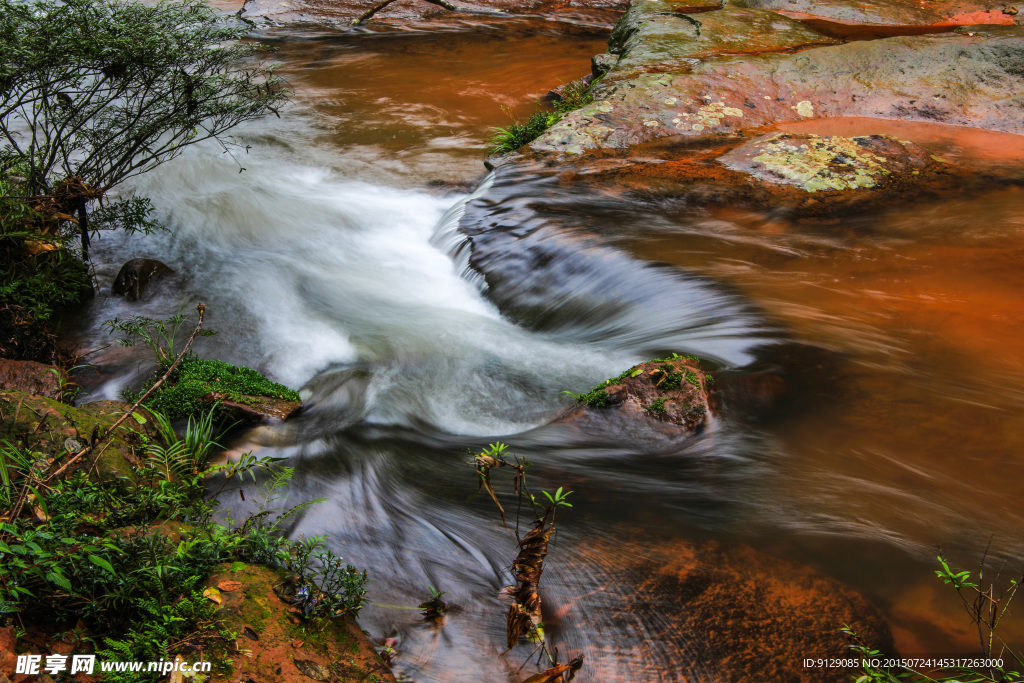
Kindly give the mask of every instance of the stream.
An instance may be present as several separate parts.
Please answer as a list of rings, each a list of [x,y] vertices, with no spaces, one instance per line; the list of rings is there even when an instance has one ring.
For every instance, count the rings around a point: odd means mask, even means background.
[[[719,680],[701,645],[665,628],[686,604],[681,596],[636,600],[636,555],[662,556],[680,543],[712,538],[811,566],[864,594],[883,611],[902,653],[972,652],[977,643],[954,595],[932,575],[938,546],[959,565],[973,568],[991,538],[990,560],[1019,559],[1024,551],[1024,316],[1024,216],[1021,191],[1012,187],[831,221],[795,221],[769,214],[704,209],[636,196],[603,196],[575,188],[542,169],[483,168],[489,129],[525,115],[549,88],[588,73],[590,56],[604,50],[608,27],[539,21],[500,27],[462,22],[448,30],[342,34],[280,27],[265,33],[294,92],[294,105],[237,133],[248,152],[200,146],[132,183],[132,190],[152,199],[169,231],[139,238],[106,233],[93,250],[104,292],[126,259],[159,258],[178,272],[139,304],[102,295],[88,309],[76,337],[85,349],[111,344],[101,322],[135,313],[160,318],[202,300],[213,336],[197,341],[198,354],[252,367],[304,393],[306,411],[242,449],[287,458],[297,472],[284,492],[288,505],[324,497],[290,525],[290,535],[318,536],[372,578],[360,624],[377,641],[397,639],[396,672],[418,682],[516,681],[543,667],[520,668],[533,648],[523,643],[505,657],[504,587],[515,548],[487,495],[479,493],[467,453],[500,439],[535,464],[528,472],[534,489],[571,489],[574,507],[561,513],[543,581],[547,632],[563,653],[586,653],[582,682]],[[638,362],[670,351],[698,354],[711,369],[768,371],[786,377],[787,397],[765,410],[739,400],[696,437],[682,438],[632,424],[585,430],[550,421],[573,403],[562,391],[582,392]],[[919,136],[944,151],[1011,166],[1023,157],[1013,136],[960,140],[955,131],[924,127]],[[102,374],[87,387],[92,399],[115,398],[149,369],[143,352],[109,347],[99,359]],[[485,278],[469,265],[469,246],[460,227],[491,226],[500,277]],[[423,622],[414,606],[428,598],[428,585],[449,592],[450,613],[442,629]],[[252,503],[229,495],[224,508],[237,520],[253,510]],[[515,253],[522,235],[530,235],[531,259]],[[497,487],[507,493],[512,478],[495,473]]]

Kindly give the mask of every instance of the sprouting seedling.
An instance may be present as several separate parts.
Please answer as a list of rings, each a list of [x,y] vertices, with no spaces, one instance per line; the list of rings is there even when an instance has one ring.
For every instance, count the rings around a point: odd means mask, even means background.
[[[543,495],[548,499],[552,506],[557,507],[574,507],[565,500],[573,492],[571,491],[563,492],[563,487],[559,487],[553,497],[548,491],[542,491]]]
[[[442,600],[442,596],[448,593],[447,591],[438,591],[433,585],[428,586],[431,595],[431,599],[420,604],[419,608],[424,611],[420,612],[426,620],[437,620],[446,613],[448,609],[448,605]]]

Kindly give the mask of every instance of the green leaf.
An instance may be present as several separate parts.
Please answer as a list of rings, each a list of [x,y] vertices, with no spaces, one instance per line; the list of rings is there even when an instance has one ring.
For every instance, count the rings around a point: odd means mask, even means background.
[[[72,591],[72,585],[68,579],[64,575],[57,571],[54,571],[47,574],[46,578],[49,582],[57,585],[67,591]]]
[[[95,555],[88,555],[88,559],[94,564],[98,566],[106,571],[112,575],[116,575],[113,568],[109,562],[103,558]]]

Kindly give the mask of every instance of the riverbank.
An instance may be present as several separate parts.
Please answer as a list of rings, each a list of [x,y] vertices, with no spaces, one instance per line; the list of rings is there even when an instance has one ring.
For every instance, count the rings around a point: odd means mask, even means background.
[[[281,537],[279,526],[288,513],[266,499],[268,488],[254,484],[261,469],[279,482],[288,472],[252,458],[226,467],[209,467],[206,460],[217,448],[210,422],[190,420],[183,437],[149,410],[117,401],[95,402],[76,407],[60,401],[68,386],[56,379],[31,389],[48,391],[49,396],[6,388],[0,392],[0,436],[4,474],[3,602],[9,615],[0,631],[0,681],[53,680],[50,676],[68,670],[69,655],[94,655],[95,677],[78,675],[75,680],[157,680],[160,674],[100,674],[104,663],[131,661],[207,662],[212,668],[188,680],[234,681],[242,674],[257,682],[298,680],[317,671],[316,681],[395,681],[386,664],[353,619],[362,602],[364,576],[310,540],[292,544]],[[217,481],[250,476],[250,497],[264,500],[261,516],[225,527],[212,521]],[[14,671],[17,657],[32,654],[59,663],[53,671]],[[22,364],[25,378],[42,369],[44,379],[61,377],[59,369]],[[4,361],[5,385],[11,385],[16,362]],[[323,573],[326,567],[335,573],[329,581]]]

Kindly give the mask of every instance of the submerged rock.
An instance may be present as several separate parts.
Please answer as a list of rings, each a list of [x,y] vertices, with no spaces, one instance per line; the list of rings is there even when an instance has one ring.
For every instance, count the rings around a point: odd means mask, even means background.
[[[113,283],[112,290],[113,295],[123,296],[130,301],[138,301],[150,284],[166,276],[175,273],[172,269],[161,262],[153,259],[132,259],[123,265]]]
[[[604,612],[620,615],[627,609],[632,618],[643,618],[645,613],[658,615],[657,625],[645,636],[687,654],[677,665],[686,672],[702,672],[700,679],[728,682],[771,681],[850,681],[851,668],[804,668],[804,658],[853,658],[848,637],[840,630],[848,624],[869,647],[891,656],[895,650],[890,628],[875,607],[860,594],[837,581],[796,562],[774,557],[745,545],[729,545],[712,541],[699,542],[679,540],[661,543],[603,543],[595,540],[580,559],[607,580],[613,595],[620,586],[630,586],[627,603],[621,606],[611,594],[607,599],[610,603],[591,606],[587,620],[601,619]]]

